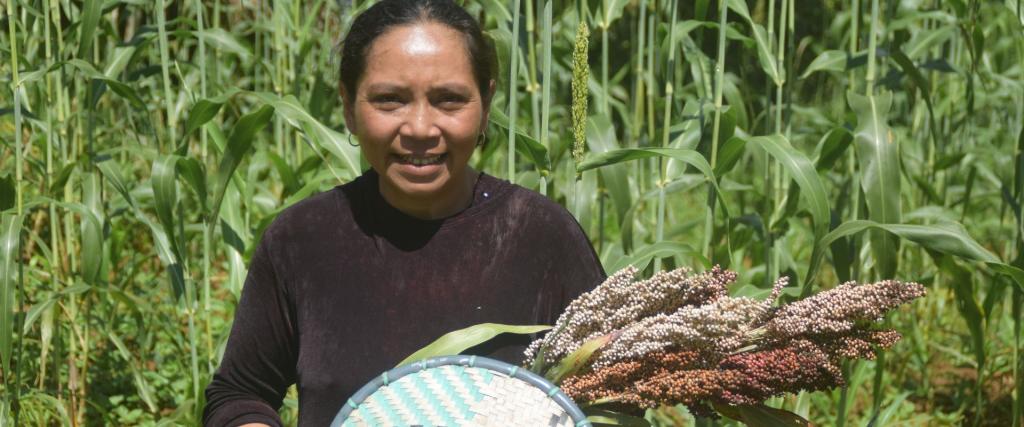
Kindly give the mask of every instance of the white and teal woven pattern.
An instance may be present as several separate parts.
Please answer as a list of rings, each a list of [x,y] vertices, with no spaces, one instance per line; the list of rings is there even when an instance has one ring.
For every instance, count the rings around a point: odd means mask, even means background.
[[[590,425],[576,406],[557,388],[533,373],[494,360],[464,356],[432,359],[396,369],[382,375],[363,388],[345,404],[332,425],[342,427],[385,426],[480,427],[515,426],[575,427]]]

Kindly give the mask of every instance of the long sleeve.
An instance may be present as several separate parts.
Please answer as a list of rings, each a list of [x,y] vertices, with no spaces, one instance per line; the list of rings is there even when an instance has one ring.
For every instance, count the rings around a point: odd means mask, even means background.
[[[547,324],[553,324],[568,305],[579,296],[600,284],[606,277],[600,261],[584,230],[572,215],[564,208],[545,198],[537,197],[529,210],[530,219],[534,224],[527,244],[531,246],[526,252],[537,254],[524,268],[540,268],[544,266],[547,297],[542,308],[542,321]]]
[[[295,382],[298,339],[294,321],[294,310],[278,268],[274,264],[275,259],[280,259],[272,249],[274,235],[272,226],[267,231],[252,257],[222,362],[205,392],[207,401],[203,415],[203,426],[223,427],[257,422],[275,426],[283,425],[277,412],[288,387]]]

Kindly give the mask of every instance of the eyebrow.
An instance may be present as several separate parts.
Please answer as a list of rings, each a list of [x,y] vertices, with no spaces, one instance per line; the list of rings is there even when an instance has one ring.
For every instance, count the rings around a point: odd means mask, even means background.
[[[368,92],[385,92],[402,91],[406,89],[403,86],[395,84],[387,83],[375,83],[370,85],[367,89]]]
[[[435,86],[431,88],[431,91],[440,91],[463,92],[471,92],[471,87],[460,83],[456,83],[446,83]]]
[[[451,82],[435,85],[428,90],[431,92],[443,91],[458,92],[471,92],[471,87],[461,83]],[[367,88],[367,92],[398,92],[408,90],[405,86],[393,83],[372,83]]]

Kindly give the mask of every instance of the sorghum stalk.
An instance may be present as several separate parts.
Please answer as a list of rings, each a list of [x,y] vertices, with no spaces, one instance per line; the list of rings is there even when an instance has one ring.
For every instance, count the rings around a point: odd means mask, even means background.
[[[678,15],[677,11],[678,1],[672,0],[670,8],[671,17],[669,31],[668,73],[664,90],[665,96],[661,147],[665,148],[669,147],[670,129],[670,122],[674,91],[671,71],[675,69],[675,29]],[[659,190],[658,199],[656,233],[655,241],[660,243],[664,238],[664,226],[666,213],[665,188],[667,184],[666,171],[667,163],[664,158],[659,156],[658,160],[659,180],[658,186]],[[654,261],[654,267],[656,271],[661,270],[661,259],[657,257]]]
[[[16,171],[15,182],[16,204],[16,214],[20,217],[23,213],[23,193],[20,188],[23,181],[23,147],[21,99],[19,95],[21,84],[19,75],[18,46],[16,34],[16,24],[17,18],[15,1],[7,1],[7,15],[10,43],[12,78],[11,90],[14,107],[14,132]]]
[[[16,174],[15,182],[16,210],[15,221],[19,223],[18,242],[16,247],[20,247],[21,237],[21,224],[23,213],[23,195],[22,186],[23,178],[22,113],[19,93],[21,85],[18,70],[18,56],[16,32],[16,22],[17,18],[15,0],[8,0],[7,7],[7,16],[9,32],[12,74],[12,80],[11,89],[13,93],[14,115],[14,127]],[[16,354],[11,357],[16,360],[18,364],[12,364],[9,360],[5,361],[8,368],[14,366],[13,384],[7,382],[8,371],[4,369],[2,381],[8,393],[8,401],[14,402],[14,421],[17,426],[20,410],[20,392],[21,388],[20,379],[22,348],[24,339],[21,325],[12,327],[17,338]],[[17,297],[11,307],[19,312],[23,312],[21,305],[24,299],[23,264],[20,260],[20,254],[16,253],[12,255],[18,259]],[[24,316],[20,316],[20,323],[24,323]],[[13,387],[13,399],[12,401],[10,392]],[[9,292],[4,298],[12,296]]]
[[[602,107],[601,112],[610,116],[610,112],[608,102],[609,93],[608,86],[608,77],[609,67],[608,60],[609,52],[608,47],[609,41],[608,36],[608,32],[610,25],[609,19],[610,15],[609,9],[609,0],[602,0],[602,8],[603,16],[600,24],[602,49],[601,52],[601,67],[602,102]]]
[[[542,64],[543,82],[541,108],[541,143],[546,149],[550,150],[549,134],[550,130],[549,122],[550,118],[551,88],[554,83],[551,72],[552,55],[551,51],[552,41],[552,8],[551,1],[549,0],[545,4],[543,12],[542,29]],[[543,196],[547,194],[547,180],[548,170],[542,170],[540,174],[540,192]]]
[[[519,67],[518,61],[519,57],[519,32],[520,10],[521,0],[515,0],[514,4],[512,28],[512,37],[510,57],[510,64],[511,68],[510,72],[508,102],[508,116],[509,120],[508,127],[508,147],[507,154],[508,180],[511,184],[515,182],[515,135],[517,116],[518,77]]]
[[[634,97],[635,101],[634,110],[634,119],[632,124],[633,144],[639,146],[640,132],[643,123],[644,91],[644,58],[646,31],[647,0],[640,0],[639,11],[637,36],[638,40],[637,44],[635,76],[635,86]]]
[[[165,4],[165,0],[158,0],[156,4],[157,12],[157,18],[158,34],[161,62],[162,78],[164,93],[164,101],[166,113],[166,123],[169,134],[168,140],[172,147],[177,142],[176,135],[176,117],[174,113],[173,101],[170,83],[169,70],[170,57],[169,53],[168,38],[166,29]]]
[[[537,37],[536,22],[537,20],[534,14],[533,0],[525,2],[526,29],[528,71],[527,82],[528,80],[527,91],[530,95],[531,103],[531,110],[533,130],[533,135],[538,135],[541,131],[540,124],[542,120],[540,110],[540,95],[538,91],[540,88],[537,72],[537,56],[536,41]]]
[[[211,264],[210,253],[213,249],[211,244],[212,238],[212,231],[206,216],[204,213],[202,221],[203,238],[202,242],[203,250],[202,260],[203,284],[202,302],[204,317],[204,325],[206,348],[207,370],[213,372],[215,360],[212,336],[210,314],[212,309],[210,303],[211,284],[210,279],[211,274],[210,270]],[[198,47],[200,74],[200,95],[204,100],[207,96],[207,79],[205,37],[199,37],[197,41]],[[202,0],[195,0],[194,5],[196,12],[197,29],[201,35],[204,31],[203,10],[204,6]],[[208,138],[205,129],[199,129],[201,142],[200,153],[200,160],[205,166],[207,159],[207,150]]]
[[[274,30],[272,40],[274,69],[270,76],[273,87],[273,92],[279,96],[283,96],[286,83],[285,71],[286,67],[285,60],[288,55],[284,43],[284,39],[287,29],[285,22],[287,14],[284,1],[272,1],[272,11],[271,19]],[[277,151],[282,158],[286,159],[290,157],[288,152],[290,147],[286,138],[285,124],[281,115],[275,115],[273,123],[274,137],[277,147]]]
[[[865,91],[866,95],[873,105],[875,100],[873,100],[876,64],[877,35],[879,28],[879,0],[872,0],[871,19],[869,39],[868,65]],[[872,414],[877,415],[879,411],[882,397],[880,390],[885,368],[884,359],[881,359],[876,363],[874,380]],[[872,245],[876,244],[873,238]]]
[[[722,102],[723,95],[726,36],[726,28],[728,8],[725,1],[721,1],[719,8],[720,15],[719,26],[718,48],[715,65],[715,83],[714,102],[715,112],[712,135],[712,142],[710,164],[712,171],[716,167],[720,134]],[[705,221],[704,256],[710,259],[712,238],[714,223],[715,200],[717,196],[713,186],[709,186],[708,193],[707,211]]]

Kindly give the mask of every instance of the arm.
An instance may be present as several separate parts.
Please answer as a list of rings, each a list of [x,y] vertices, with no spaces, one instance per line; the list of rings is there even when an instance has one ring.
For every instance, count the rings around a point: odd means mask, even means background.
[[[275,255],[273,249],[273,232],[271,227],[264,235],[252,258],[221,365],[206,389],[206,403],[202,420],[205,426],[282,426],[278,412],[288,386],[295,382],[297,338],[293,311],[283,279],[273,261],[282,258]]]
[[[550,305],[546,324],[553,324],[569,304],[580,295],[591,290],[605,280],[606,276],[599,258],[585,232],[575,218],[564,208],[546,199],[541,199],[538,208],[533,211],[533,216],[542,220],[539,235],[542,237],[536,251],[547,251],[552,254],[548,258],[553,260],[549,266],[548,280],[553,286],[548,287]],[[544,211],[543,216],[537,214]]]

